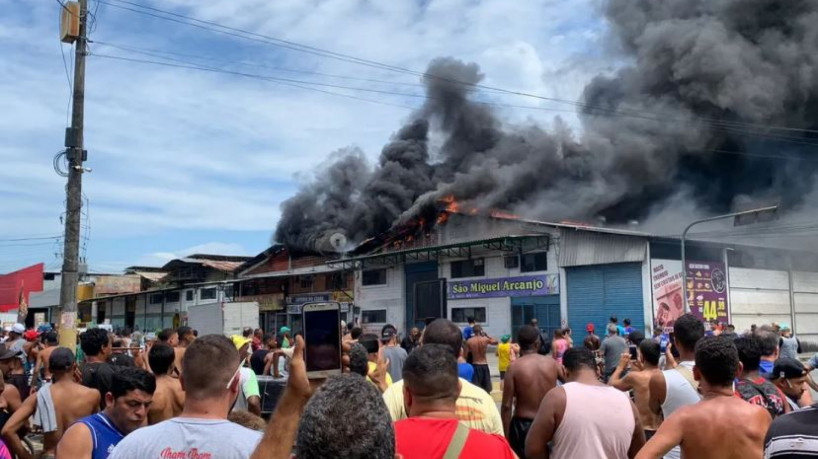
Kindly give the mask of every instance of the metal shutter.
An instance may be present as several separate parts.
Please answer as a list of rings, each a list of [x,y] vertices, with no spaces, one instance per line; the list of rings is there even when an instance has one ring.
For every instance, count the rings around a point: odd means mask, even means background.
[[[585,328],[588,323],[594,323],[598,335],[602,336],[606,334],[605,328],[611,315],[617,315],[620,325],[625,318],[631,318],[633,329],[644,330],[644,317],[641,263],[623,263],[571,268],[566,268],[568,325],[572,330],[576,341],[585,336]]]

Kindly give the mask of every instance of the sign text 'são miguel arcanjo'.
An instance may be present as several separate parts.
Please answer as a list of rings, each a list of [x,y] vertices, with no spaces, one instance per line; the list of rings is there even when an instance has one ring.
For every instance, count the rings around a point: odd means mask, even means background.
[[[517,277],[455,281],[449,281],[447,287],[449,299],[487,298],[492,297],[503,297],[526,296],[546,295],[559,293],[558,274],[526,276]]]

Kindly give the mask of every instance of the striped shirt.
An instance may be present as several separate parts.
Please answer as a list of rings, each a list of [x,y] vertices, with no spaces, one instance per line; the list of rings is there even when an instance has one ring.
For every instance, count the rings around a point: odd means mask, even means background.
[[[818,403],[798,411],[781,416],[775,419],[770,428],[765,439],[764,459],[818,459]]]

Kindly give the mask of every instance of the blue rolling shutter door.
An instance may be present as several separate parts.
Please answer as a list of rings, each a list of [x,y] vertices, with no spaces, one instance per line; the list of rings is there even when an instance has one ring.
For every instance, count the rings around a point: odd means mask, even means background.
[[[602,336],[606,335],[605,328],[611,315],[617,315],[621,325],[623,319],[630,318],[635,329],[644,330],[644,317],[642,283],[642,268],[640,263],[623,263],[606,265],[566,268],[568,305],[568,325],[574,332],[575,340],[586,335],[585,328],[588,323],[594,323],[598,335]]]

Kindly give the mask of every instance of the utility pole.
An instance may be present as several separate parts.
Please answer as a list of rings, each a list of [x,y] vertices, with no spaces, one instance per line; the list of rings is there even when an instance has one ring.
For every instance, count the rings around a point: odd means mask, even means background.
[[[60,345],[75,350],[77,331],[77,305],[76,296],[79,279],[79,252],[82,197],[81,181],[84,170],[82,161],[87,160],[83,137],[84,119],[85,61],[87,50],[87,22],[88,0],[79,0],[79,32],[75,47],[75,67],[74,72],[71,127],[66,130],[66,157],[69,164],[66,191],[66,208],[63,262],[61,277],[59,334]]]

